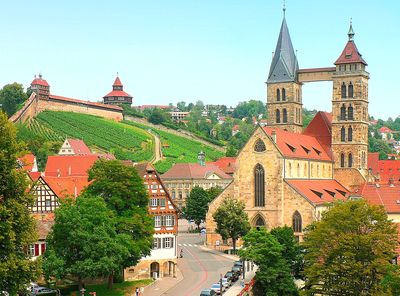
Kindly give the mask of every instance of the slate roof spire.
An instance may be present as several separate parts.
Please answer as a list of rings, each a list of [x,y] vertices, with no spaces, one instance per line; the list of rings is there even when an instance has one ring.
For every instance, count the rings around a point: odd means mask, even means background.
[[[284,82],[293,82],[297,80],[297,71],[299,68],[297,58],[294,51],[289,32],[286,21],[285,14],[286,8],[284,5],[283,10],[283,18],[279,36],[274,54],[272,61],[268,78],[267,83]]]
[[[354,35],[355,35],[352,25],[352,19],[350,19],[350,25],[348,33],[349,41],[353,41],[354,39]]]

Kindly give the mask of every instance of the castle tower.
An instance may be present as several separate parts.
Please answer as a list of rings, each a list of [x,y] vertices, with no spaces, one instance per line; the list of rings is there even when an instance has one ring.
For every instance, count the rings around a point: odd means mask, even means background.
[[[299,68],[297,58],[294,51],[285,17],[285,7],[284,10],[284,15],[277,44],[272,61],[267,82],[267,101],[268,125],[277,127],[291,131],[300,133],[302,130],[302,108],[301,85],[298,81],[297,72]]]
[[[46,100],[50,99],[49,98],[50,92],[50,86],[47,81],[43,79],[41,74],[39,74],[38,78],[37,79],[36,74],[34,79],[31,83],[31,85],[30,87],[33,92],[35,92],[39,99]]]
[[[109,93],[103,97],[104,101],[104,104],[127,104],[131,105],[132,103],[132,96],[127,93],[123,90],[123,85],[120,80],[118,74],[112,86],[113,90]]]
[[[369,74],[365,69],[367,65],[358,50],[354,41],[354,32],[351,22],[348,34],[348,41],[344,49],[339,57],[335,62],[336,70],[333,74],[332,119],[332,151],[335,162],[334,166],[337,176],[345,172],[350,179],[352,177],[348,174],[351,170],[358,170],[361,175],[365,177],[367,172],[368,134],[368,86]]]

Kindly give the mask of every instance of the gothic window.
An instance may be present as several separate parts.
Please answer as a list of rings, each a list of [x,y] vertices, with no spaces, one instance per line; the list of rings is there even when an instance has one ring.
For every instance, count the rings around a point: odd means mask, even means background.
[[[265,227],[265,223],[263,218],[260,216],[258,216],[255,221],[256,221],[255,224],[256,228],[259,229],[261,227]]]
[[[280,101],[280,89],[278,88],[276,92],[276,97],[277,101]]]
[[[346,86],[344,82],[343,82],[341,86],[341,96],[342,98],[346,98]]]
[[[266,147],[264,143],[261,139],[258,139],[255,144],[254,149],[254,151],[258,152],[262,152],[266,150]]]
[[[255,167],[254,171],[254,175],[255,195],[255,207],[261,207],[265,206],[265,174],[264,169],[261,164],[257,164]]]
[[[286,101],[286,92],[285,88],[282,88],[282,101]]]
[[[295,211],[292,218],[292,224],[293,230],[295,233],[299,233],[302,232],[302,218],[299,212],[297,211]]]
[[[340,109],[340,120],[346,120],[346,108],[344,104],[343,103]]]
[[[278,108],[276,111],[276,123],[280,123],[280,111]]]
[[[348,140],[349,142],[352,141],[352,133],[353,131],[351,125],[348,129]]]
[[[354,120],[354,116],[353,107],[350,105],[348,108],[348,119],[350,120]]]
[[[287,123],[287,110],[288,109],[284,108],[282,113],[284,114],[282,114],[283,118],[283,123]]]
[[[340,159],[340,167],[342,167],[342,169],[345,165],[345,155],[342,153],[341,152]]]
[[[342,126],[341,131],[341,141],[344,142],[345,142],[346,138],[346,134],[345,127]]]
[[[351,82],[350,83],[348,87],[348,96],[349,98],[353,98],[353,86]]]
[[[352,153],[349,153],[348,158],[348,167],[352,167],[353,165],[353,158]]]

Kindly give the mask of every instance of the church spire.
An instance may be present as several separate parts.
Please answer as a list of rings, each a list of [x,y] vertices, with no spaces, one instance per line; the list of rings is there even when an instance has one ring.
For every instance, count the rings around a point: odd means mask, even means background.
[[[282,82],[292,82],[296,81],[297,77],[298,63],[297,58],[294,51],[289,32],[286,22],[285,14],[286,8],[284,3],[283,10],[283,18],[279,36],[274,54],[272,61],[268,78],[267,83]]]
[[[349,41],[353,41],[354,39],[354,35],[355,35],[352,25],[352,19],[350,19],[350,25],[348,33]]]

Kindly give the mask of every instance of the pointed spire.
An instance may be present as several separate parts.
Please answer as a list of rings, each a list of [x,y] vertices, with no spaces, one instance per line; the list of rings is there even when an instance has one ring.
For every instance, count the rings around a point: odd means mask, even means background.
[[[352,25],[352,17],[350,20],[350,25],[348,33],[349,41],[353,41],[354,39],[354,35],[355,35]]]
[[[285,18],[286,6],[286,2],[287,1],[283,0],[283,18]]]
[[[289,32],[286,22],[285,15],[284,15],[281,27],[279,36],[273,58],[271,65],[269,74],[267,82],[291,82],[296,81],[297,77],[298,63],[297,58],[294,51]],[[286,9],[284,5],[284,14]]]

